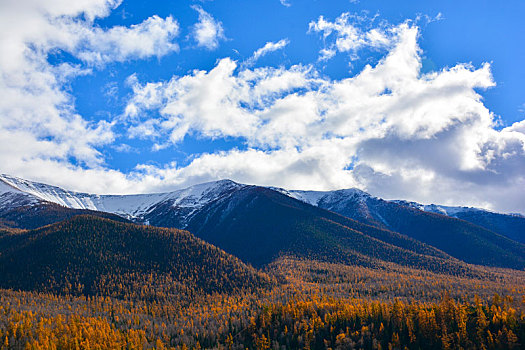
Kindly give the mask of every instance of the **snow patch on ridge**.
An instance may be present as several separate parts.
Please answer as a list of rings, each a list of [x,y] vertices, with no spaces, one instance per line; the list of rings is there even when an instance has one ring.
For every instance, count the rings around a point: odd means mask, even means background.
[[[452,217],[456,217],[459,213],[470,212],[485,212],[492,213],[489,210],[471,207],[457,206],[445,206],[441,205],[433,204],[426,205],[415,202],[400,200],[391,200],[391,202],[406,206],[427,212],[435,213]]]
[[[228,180],[221,180],[194,185],[186,188],[164,193],[125,195],[98,195],[65,190],[58,187],[30,181],[7,175],[0,175],[0,209],[30,205],[35,205],[43,201],[55,203],[73,209],[85,209],[108,212],[131,219],[142,220],[160,204],[168,204],[175,210],[179,210],[186,219],[209,203],[220,198],[234,190],[247,186]],[[368,203],[382,200],[356,188],[331,191],[315,191],[289,190],[273,187],[268,188],[311,205],[323,207],[332,210],[342,209],[350,203],[354,204],[353,210],[358,210],[366,212],[370,209]],[[436,213],[452,217],[464,212],[491,212],[483,209],[464,207],[442,206],[434,204],[427,205],[403,200],[390,200],[390,202],[427,212]],[[378,220],[385,221],[376,213],[369,213],[366,215],[376,215]],[[523,215],[515,214],[517,216],[523,217]]]
[[[225,192],[244,186],[229,180],[223,180],[195,185],[187,188],[165,193],[126,195],[98,195],[65,190],[58,187],[30,181],[6,175],[0,175],[0,207],[13,206],[17,204],[16,198],[23,196],[26,200],[30,199],[34,204],[43,201],[55,203],[71,209],[86,209],[113,213],[131,219],[142,217],[157,205],[167,201],[172,201],[172,206],[178,208],[192,208],[196,210],[220,196]]]
[[[357,201],[363,201],[372,196],[365,192],[355,188],[350,188],[352,189],[347,189],[331,191],[308,191],[296,190],[288,191],[284,189],[282,193],[289,195],[289,196],[304,202],[318,207],[320,202],[336,202],[343,199],[347,200],[351,198]]]

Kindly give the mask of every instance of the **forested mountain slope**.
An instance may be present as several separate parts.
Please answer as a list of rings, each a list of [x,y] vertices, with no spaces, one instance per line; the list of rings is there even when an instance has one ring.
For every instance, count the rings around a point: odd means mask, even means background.
[[[378,259],[399,263],[402,255],[414,265],[419,259],[412,254],[428,255],[428,247],[469,263],[521,269],[525,267],[525,245],[488,229],[451,216],[470,215],[470,220],[511,236],[520,230],[523,218],[495,214],[491,216],[485,211],[448,208],[444,215],[421,210],[415,203],[382,200],[355,189],[325,192],[305,191],[287,191],[282,189],[243,185],[227,180],[206,183],[167,193],[120,196],[101,196],[68,191],[56,187],[2,175],[0,179],[0,227],[36,228],[96,209],[96,215],[164,227],[187,229],[247,261],[257,265],[268,263],[281,253],[293,252],[305,256],[312,254],[317,257],[347,259],[351,261]],[[114,214],[103,213],[99,210],[108,210]],[[400,248],[411,253],[399,253]],[[427,251],[420,251],[423,246]]]
[[[181,294],[188,297],[198,292],[234,292],[268,285],[270,281],[268,277],[243,263],[238,259],[184,231],[173,229],[165,229],[117,222],[92,216],[77,216],[65,221],[33,230],[9,233],[4,231],[0,238],[0,287],[17,289],[93,295],[156,297]]]
[[[363,223],[401,233],[433,246],[459,259],[469,262],[484,265],[523,268],[525,259],[525,245],[506,236],[492,231],[485,227],[495,228],[499,232],[507,232],[510,236],[514,235],[520,237],[521,224],[525,225],[525,218],[495,214],[480,210],[456,211],[457,218],[432,212],[423,211],[403,202],[387,201],[377,198],[358,190],[353,189],[328,192],[302,191],[292,191],[287,193],[300,200],[337,213]],[[471,223],[458,218],[469,218]],[[485,226],[476,225],[471,222],[479,223]]]
[[[261,266],[270,262],[282,254],[292,254],[304,257],[353,264],[374,265],[381,261],[393,262],[404,265],[451,272],[462,270],[463,266],[443,251],[398,233],[363,224],[334,213],[307,204],[266,188],[253,186],[244,188],[206,206],[190,220],[187,229],[203,239],[256,266]],[[471,250],[471,246],[463,246],[464,250],[460,252],[464,260],[474,263],[521,268],[525,265],[524,255],[514,254],[502,256],[500,250],[492,246],[479,245],[480,252]]]

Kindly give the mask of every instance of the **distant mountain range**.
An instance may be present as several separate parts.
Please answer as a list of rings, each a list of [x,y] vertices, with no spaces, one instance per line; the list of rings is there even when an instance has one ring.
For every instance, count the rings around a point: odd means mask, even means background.
[[[3,175],[0,178],[0,222],[4,227],[35,228],[85,213],[154,226],[184,229],[255,266],[264,266],[279,256],[290,254],[306,258],[372,266],[391,263],[453,273],[469,269],[459,262],[521,269],[525,268],[525,217],[517,215],[499,214],[480,209],[457,207],[426,206],[411,202],[383,200],[356,189],[323,192],[315,191],[296,191],[239,184],[229,180],[210,182],[167,193],[135,195],[98,195],[68,191],[57,187]]]
[[[289,191],[281,189],[276,189],[283,193],[302,201],[340,214],[364,223],[397,231],[403,230],[403,223],[410,224],[400,219],[399,215],[410,216],[423,212],[437,214],[453,218],[464,220],[525,244],[525,216],[518,214],[504,214],[471,207],[431,205],[427,205],[401,200],[384,200],[357,189],[347,189],[332,191]],[[394,212],[395,216],[391,217]]]
[[[18,207],[34,206],[44,203],[54,203],[69,209],[86,210],[105,212],[115,214],[132,221],[148,224],[148,218],[158,216],[160,208],[173,208],[179,222],[173,227],[184,227],[186,221],[204,205],[219,198],[230,191],[247,186],[227,180],[199,184],[188,188],[165,193],[129,195],[100,195],[68,191],[58,187],[30,181],[5,175],[0,175],[0,210],[6,211]]]

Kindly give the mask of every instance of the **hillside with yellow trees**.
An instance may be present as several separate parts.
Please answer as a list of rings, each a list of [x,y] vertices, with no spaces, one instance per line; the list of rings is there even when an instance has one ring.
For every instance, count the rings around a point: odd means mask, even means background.
[[[392,272],[380,280],[375,287],[383,291],[374,297],[364,281],[374,278],[374,271],[357,270],[346,285],[328,284],[321,286],[294,278],[265,291],[193,295],[191,300],[169,299],[115,298],[100,296],[91,297],[2,290],[0,294],[0,334],[4,348],[46,349],[50,348],[71,349],[201,349],[205,348],[236,349],[407,349],[500,349],[521,348],[525,334],[523,276],[499,275],[500,281],[507,283],[506,287],[490,282],[485,287],[483,282],[451,277],[429,276],[413,283],[406,271]],[[445,292],[438,296],[432,290],[452,287],[464,289],[465,295],[455,298]],[[310,268],[327,269],[323,264],[310,263]],[[496,293],[489,297],[494,290],[511,293],[505,296]],[[340,267],[331,266],[332,273],[337,274]],[[423,300],[414,299],[418,294],[423,295]]]
[[[329,349],[521,349],[525,343],[525,271],[484,267],[451,260],[454,269],[425,269],[359,254],[367,264],[329,261],[284,253],[259,270],[184,231],[122,223],[92,216],[78,216],[63,222],[33,230],[4,230],[0,232],[0,333],[0,349]]]

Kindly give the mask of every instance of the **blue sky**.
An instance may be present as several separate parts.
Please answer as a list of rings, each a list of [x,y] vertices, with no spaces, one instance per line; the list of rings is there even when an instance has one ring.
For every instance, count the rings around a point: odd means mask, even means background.
[[[72,5],[53,0],[42,4],[25,1],[4,1],[0,6],[2,52],[9,53],[0,60],[1,80],[0,124],[1,172],[80,190],[103,193],[131,193],[169,190],[199,182],[229,177],[239,182],[295,188],[325,190],[355,186],[379,196],[456,205],[476,205],[496,210],[525,212],[525,118],[523,20],[525,5],[522,1],[493,2],[489,1],[278,1],[128,1],[106,0],[80,1]]]

